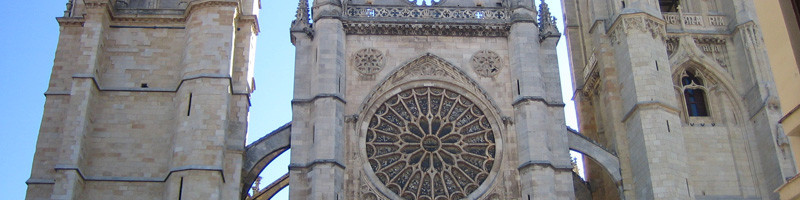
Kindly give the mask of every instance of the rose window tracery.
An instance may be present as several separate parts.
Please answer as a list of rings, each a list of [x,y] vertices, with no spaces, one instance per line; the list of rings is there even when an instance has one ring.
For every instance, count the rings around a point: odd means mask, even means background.
[[[474,54],[471,60],[473,68],[478,75],[485,77],[490,77],[494,76],[499,73],[502,67],[502,60],[498,54],[492,51],[487,50],[483,50],[478,52],[479,53]]]
[[[353,54],[352,63],[354,64],[356,71],[364,75],[372,75],[377,73],[383,68],[384,62],[384,56],[382,52],[376,49],[369,48],[365,49],[362,49]]]
[[[426,199],[431,200],[464,198],[476,190],[487,178],[494,164],[496,151],[495,137],[492,126],[482,110],[475,103],[459,93],[446,89],[434,87],[419,87],[405,90],[389,98],[379,106],[370,119],[366,135],[366,152],[369,164],[378,180],[392,192],[405,199]]]

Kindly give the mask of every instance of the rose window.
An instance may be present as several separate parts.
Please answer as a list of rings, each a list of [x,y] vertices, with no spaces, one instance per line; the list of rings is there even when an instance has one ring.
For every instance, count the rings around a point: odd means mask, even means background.
[[[486,180],[494,164],[495,158],[495,137],[491,125],[481,109],[465,97],[453,91],[434,87],[418,87],[400,92],[379,105],[369,123],[366,138],[366,152],[369,163],[377,178],[390,190],[404,199],[461,199],[473,192]]]

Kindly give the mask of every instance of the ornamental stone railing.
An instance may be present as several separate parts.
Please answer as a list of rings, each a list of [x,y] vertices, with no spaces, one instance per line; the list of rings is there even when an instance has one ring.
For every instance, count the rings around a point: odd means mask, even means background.
[[[669,12],[667,13],[662,13],[663,16],[667,25],[668,30],[672,29],[672,30],[684,28],[694,30],[719,31],[728,29],[729,21],[728,17],[723,15],[707,15],[692,13],[677,13]]]
[[[423,21],[427,19],[440,21],[449,19],[455,22],[459,21],[488,22],[494,21],[501,22],[506,22],[511,18],[508,9],[504,8],[479,8],[433,7],[408,7],[386,6],[351,6],[346,8],[345,15],[349,18],[358,19],[362,19],[394,21],[407,21],[411,20],[416,21]]]

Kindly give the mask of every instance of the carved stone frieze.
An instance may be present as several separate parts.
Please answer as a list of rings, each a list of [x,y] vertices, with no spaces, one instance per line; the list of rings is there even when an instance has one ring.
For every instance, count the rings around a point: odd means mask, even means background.
[[[654,20],[648,17],[644,18],[646,28],[651,34],[653,38],[660,38],[664,39],[666,34],[666,31],[665,24],[660,21]]]
[[[375,21],[386,20],[390,19],[394,21],[427,19],[468,20],[472,20],[476,22],[482,21],[499,20],[506,20],[510,19],[509,10],[501,8],[482,8],[478,7],[474,8],[448,7],[399,7],[377,6],[350,6],[345,10],[345,15],[350,18],[365,18]]]
[[[728,57],[727,46],[727,42],[726,38],[717,36],[696,36],[698,37],[693,37],[694,41],[698,48],[704,52],[707,55],[711,57],[722,67],[726,69],[729,65],[730,61]]]
[[[634,15],[630,16],[620,16],[621,19],[610,28],[608,32],[609,37],[612,45],[616,45],[620,43],[619,38],[623,34],[627,35],[633,33],[630,31],[635,31],[641,33],[650,33],[653,38],[656,39],[660,38],[660,39],[664,40],[666,36],[666,30],[665,23],[662,21],[653,17],[645,15]]]
[[[677,49],[679,45],[680,41],[679,37],[671,36],[670,36],[666,38],[666,49],[669,57],[670,56],[671,56]]]
[[[676,13],[663,13],[664,18],[667,24],[672,25],[681,25],[681,23],[687,26],[717,26],[722,27],[727,26],[728,17],[721,15],[711,15],[705,16],[700,14]]]
[[[391,23],[371,23],[367,22],[363,23],[353,22],[346,22],[342,24],[347,34],[360,35],[411,35],[434,36],[474,36],[497,37],[507,37],[510,30],[510,25],[505,24],[495,25],[471,25],[459,24],[453,25],[431,24],[413,24]]]
[[[486,50],[482,50],[473,55],[471,62],[473,69],[479,75],[485,77],[492,77],[498,74],[503,67],[502,58],[496,53],[492,51]]]
[[[593,97],[598,91],[598,90],[600,83],[600,75],[598,70],[596,69],[595,69],[590,72],[585,81],[584,86],[582,90],[582,93],[586,99],[589,99]]]

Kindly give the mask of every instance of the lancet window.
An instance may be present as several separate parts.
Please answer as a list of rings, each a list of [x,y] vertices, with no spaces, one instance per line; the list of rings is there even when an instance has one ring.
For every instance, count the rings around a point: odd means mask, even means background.
[[[705,94],[706,88],[704,84],[702,76],[699,72],[687,70],[682,74],[681,79],[681,84],[684,98],[688,115],[694,117],[698,117],[709,116],[708,108]]]

